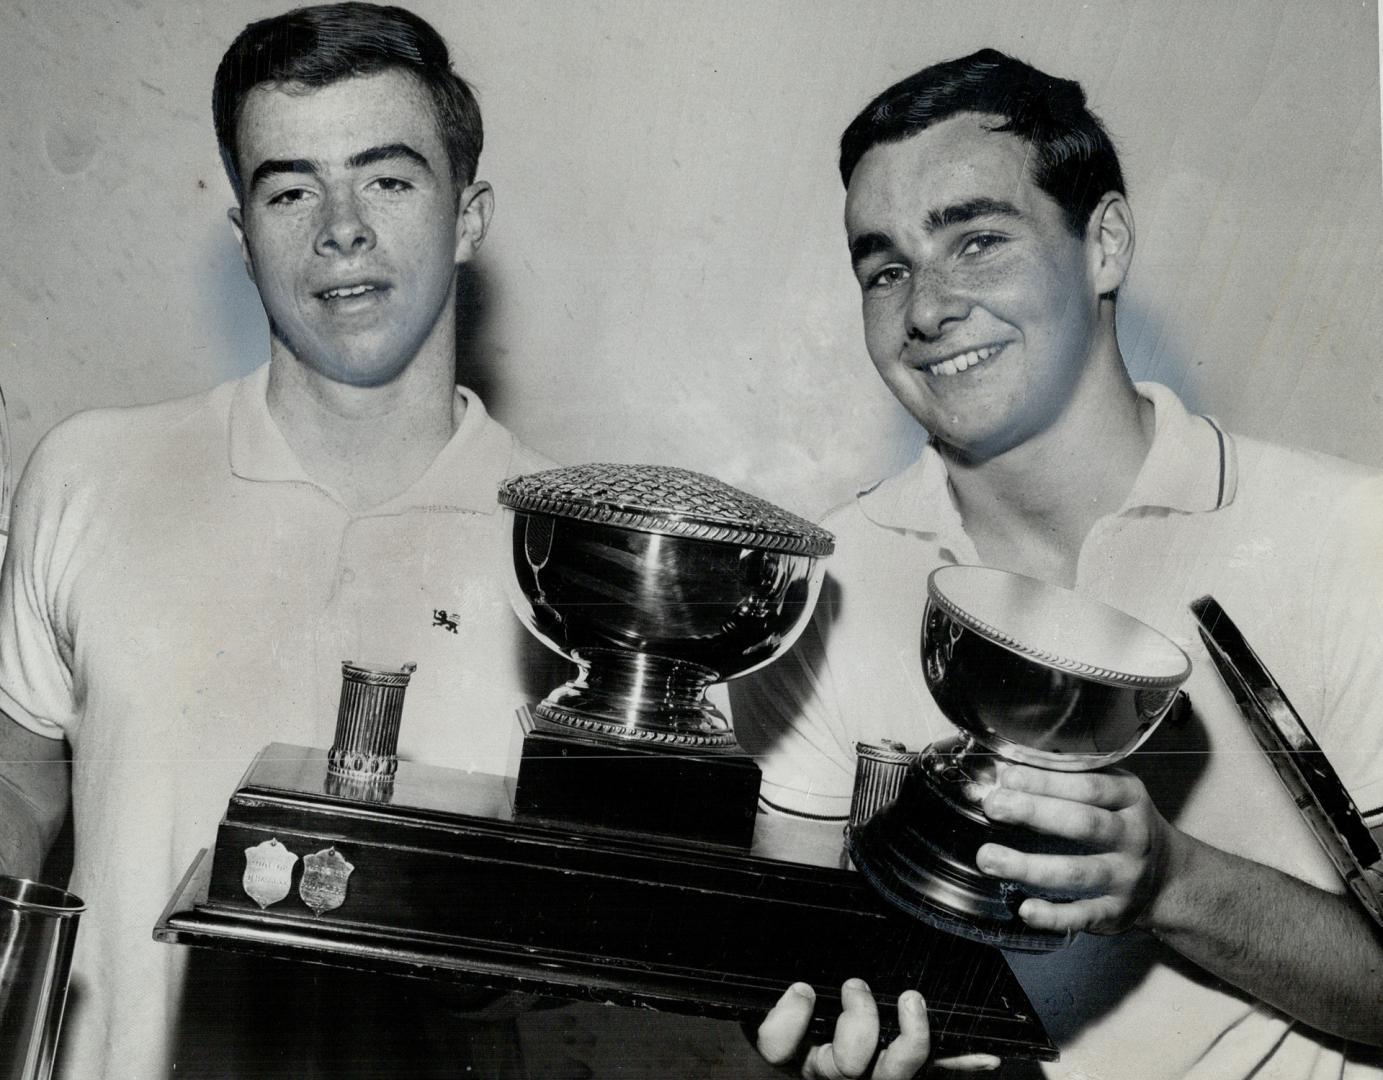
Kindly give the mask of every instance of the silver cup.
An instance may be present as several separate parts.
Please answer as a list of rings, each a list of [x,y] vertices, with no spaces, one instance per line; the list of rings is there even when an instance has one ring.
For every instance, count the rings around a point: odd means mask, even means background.
[[[1065,853],[1079,848],[1017,827],[989,821],[981,805],[1005,761],[1060,771],[1087,771],[1107,767],[1129,756],[1151,735],[1171,707],[1192,667],[1186,654],[1162,634],[1125,613],[1067,590],[1016,574],[977,566],[946,566],[930,574],[921,649],[924,676],[935,702],[961,734],[932,744],[910,765],[894,800],[848,834],[847,844],[854,863],[886,898],[918,918],[946,931],[1007,948],[1038,952],[1062,946],[1065,936],[1026,927],[1016,912],[1027,892],[1016,883],[989,878],[974,865],[975,851],[989,841],[1023,850]]]
[[[498,495],[511,523],[514,568],[510,599],[523,624],[543,642],[578,665],[579,676],[553,692],[534,711],[540,720],[583,736],[715,751],[737,749],[730,722],[703,695],[708,686],[764,666],[789,648],[806,625],[816,601],[833,539],[829,533],[775,506],[701,474],[660,466],[599,464],[550,470],[505,481]]]
[[[79,918],[86,906],[79,898],[63,890],[28,880],[0,876],[0,1076],[10,1080],[48,1080],[53,1068],[66,1000],[71,962]]]

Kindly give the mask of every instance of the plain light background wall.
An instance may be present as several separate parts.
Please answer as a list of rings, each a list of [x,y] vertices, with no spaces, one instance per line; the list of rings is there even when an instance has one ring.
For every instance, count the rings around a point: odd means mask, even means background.
[[[1121,147],[1140,233],[1132,279],[1120,296],[1121,339],[1135,375],[1163,380],[1234,428],[1382,465],[1383,184],[1380,180],[1377,12],[1371,0],[1099,0],[914,0],[868,4],[798,0],[651,3],[646,0],[436,0],[412,5],[444,33],[481,100],[488,134],[480,171],[497,189],[498,213],[477,272],[465,287],[462,375],[525,440],[558,460],[651,460],[701,469],[812,516],[911,457],[921,435],[879,384],[862,345],[855,287],[845,254],[834,146],[842,128],[873,93],[925,63],[991,44],[1081,82]],[[231,198],[211,133],[208,85],[221,52],[246,21],[286,9],[289,3],[168,0],[7,0],[0,8],[0,219],[0,368],[17,464],[51,425],[80,408],[180,396],[252,368],[266,356],[266,325],[224,219]]]

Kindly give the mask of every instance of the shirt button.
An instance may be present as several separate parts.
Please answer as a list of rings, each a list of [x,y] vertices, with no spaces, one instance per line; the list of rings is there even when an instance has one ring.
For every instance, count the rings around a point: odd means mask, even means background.
[[[343,584],[350,584],[355,580],[356,575],[352,568],[343,568],[340,575],[340,579]]]

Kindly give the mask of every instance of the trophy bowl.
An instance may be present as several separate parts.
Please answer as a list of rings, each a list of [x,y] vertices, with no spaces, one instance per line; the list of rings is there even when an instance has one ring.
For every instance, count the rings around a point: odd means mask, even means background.
[[[945,566],[930,574],[920,648],[924,677],[936,703],[960,734],[930,745],[911,765],[894,800],[851,829],[847,843],[856,865],[889,900],[932,925],[987,943],[1029,951],[1045,951],[1065,943],[1065,936],[1026,927],[1016,913],[1027,895],[1069,900],[983,875],[973,863],[978,848],[988,841],[1031,852],[1080,851],[1080,847],[986,818],[980,806],[1005,761],[1061,771],[1089,771],[1113,765],[1135,751],[1154,731],[1173,704],[1192,667],[1186,654],[1165,636],[1126,613],[1063,588],[1004,571],[974,566]]]
[[[1061,771],[1087,771],[1111,765],[1132,753],[1154,730],[1191,670],[1187,655],[1161,633],[1117,609],[1029,577],[978,566],[946,566],[930,574],[922,638],[922,660],[925,680],[940,709],[961,731],[1004,759]]]
[[[537,638],[578,665],[578,676],[550,694],[534,710],[539,720],[591,737],[664,745],[706,751],[737,749],[730,722],[705,696],[707,686],[754,671],[784,653],[800,635],[816,603],[833,537],[815,525],[708,476],[668,466],[593,464],[548,470],[509,479],[500,486],[499,500],[510,520],[514,573],[510,581],[511,601],[521,621]]]

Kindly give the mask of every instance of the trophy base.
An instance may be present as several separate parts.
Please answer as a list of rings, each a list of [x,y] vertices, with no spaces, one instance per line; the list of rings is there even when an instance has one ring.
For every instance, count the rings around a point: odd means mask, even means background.
[[[1070,935],[1031,928],[1018,916],[1019,905],[1033,893],[1015,883],[987,876],[974,864],[975,853],[984,843],[993,842],[1023,850],[1072,850],[1031,832],[988,820],[977,805],[983,789],[993,781],[993,756],[972,751],[966,739],[953,739],[934,744],[922,753],[895,801],[849,832],[846,845],[854,865],[887,900],[928,925],[988,945],[1025,952],[1048,952],[1070,943]]]
[[[748,848],[753,838],[761,773],[756,763],[740,750],[699,752],[581,736],[524,708],[519,710],[519,724],[523,737],[513,798],[516,816],[549,820],[583,827]]]
[[[400,762],[392,792],[365,802],[330,794],[325,751],[275,744],[261,752],[230,801],[210,860],[200,855],[153,931],[156,939],[400,975],[757,1023],[793,980],[811,981],[820,1001],[812,1032],[828,1040],[845,978],[867,978],[880,1002],[884,1029],[895,1030],[896,997],[910,987],[926,995],[937,1052],[1052,1059],[1056,1050],[1000,953],[961,938],[940,934],[893,909],[843,863],[839,825],[762,816],[750,851],[605,832],[515,817],[507,778]]]

